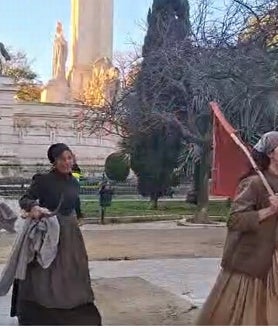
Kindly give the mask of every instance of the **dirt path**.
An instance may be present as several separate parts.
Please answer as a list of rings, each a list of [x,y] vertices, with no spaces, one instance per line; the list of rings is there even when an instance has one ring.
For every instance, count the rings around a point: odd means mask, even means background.
[[[169,224],[169,229],[165,223],[161,228],[159,224],[153,226],[143,225],[137,225],[133,230],[132,226],[112,226],[103,228],[98,226],[90,225],[87,229],[82,231],[87,249],[89,260],[97,260],[138,259],[165,258],[207,257],[221,257],[226,232],[226,228],[192,228],[174,227]],[[9,253],[10,249],[15,237],[14,234],[0,233],[0,263],[4,262]]]
[[[104,231],[85,231],[83,232],[90,261],[91,260],[124,259],[164,258],[195,257],[221,257],[222,253],[226,230],[222,228],[196,229],[190,229],[179,228],[175,229],[159,229],[155,230],[145,229]]]

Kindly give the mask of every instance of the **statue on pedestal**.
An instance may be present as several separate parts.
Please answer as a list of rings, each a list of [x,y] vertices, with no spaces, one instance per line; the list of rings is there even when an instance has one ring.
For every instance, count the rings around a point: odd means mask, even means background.
[[[6,49],[3,43],[0,42],[0,52],[2,56],[3,56],[6,61],[10,61],[11,59],[11,58]],[[0,61],[0,75],[2,75],[3,68],[1,59]]]
[[[68,84],[66,78],[66,65],[68,50],[67,42],[64,37],[63,32],[62,23],[58,22],[56,27],[56,31],[55,36],[53,47],[52,73],[52,78],[47,84],[42,91],[41,96],[41,102],[50,103],[69,103],[69,89]]]
[[[63,32],[63,28],[61,22],[58,22],[56,27],[56,31],[54,43],[53,48],[53,57],[52,74],[52,78],[55,79],[65,79],[66,75],[66,64],[68,53],[68,49],[67,42],[64,37]]]

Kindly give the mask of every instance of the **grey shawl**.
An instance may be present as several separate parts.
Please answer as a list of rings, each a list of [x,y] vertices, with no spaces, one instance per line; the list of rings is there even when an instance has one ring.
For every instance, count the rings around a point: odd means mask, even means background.
[[[22,231],[18,234],[12,249],[11,254],[5,267],[3,270],[0,281],[0,296],[3,296],[7,294],[15,279],[24,280],[26,275],[27,265],[35,259],[44,269],[48,268],[56,257],[59,240],[60,230],[60,226],[56,216],[42,218],[40,221],[27,219],[23,227]]]

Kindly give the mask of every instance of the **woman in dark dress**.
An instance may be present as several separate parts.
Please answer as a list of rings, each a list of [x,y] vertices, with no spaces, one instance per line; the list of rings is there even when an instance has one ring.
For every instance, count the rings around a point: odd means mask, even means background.
[[[53,211],[60,205],[57,217],[60,225],[60,237],[57,255],[54,261],[49,268],[44,269],[35,261],[28,265],[26,280],[15,282],[12,303],[12,314],[18,317],[19,325],[101,325],[101,317],[94,303],[94,296],[91,287],[88,265],[88,259],[83,239],[79,229],[75,211],[76,203],[79,193],[79,183],[70,175],[73,163],[73,154],[67,145],[60,143],[50,146],[48,153],[48,157],[54,168],[48,173],[36,176],[27,192],[22,197],[19,202],[22,209],[28,212],[32,218],[37,219],[43,217],[41,206]]]

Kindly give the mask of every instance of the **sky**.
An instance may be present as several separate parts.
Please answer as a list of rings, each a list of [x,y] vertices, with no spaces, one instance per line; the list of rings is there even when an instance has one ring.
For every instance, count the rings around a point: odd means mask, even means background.
[[[33,68],[41,80],[45,82],[51,77],[52,50],[52,45],[55,32],[56,21],[61,21],[64,27],[64,32],[67,40],[70,41],[70,6],[71,0],[0,0],[1,15],[0,28],[0,41],[14,50],[20,50],[26,52],[30,60],[33,60]],[[132,47],[130,43],[131,40],[140,44],[143,42],[144,32],[140,26],[141,23],[146,21],[147,12],[152,3],[152,0],[114,0],[114,51],[126,51]]]

